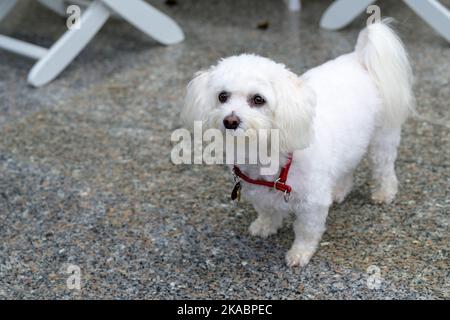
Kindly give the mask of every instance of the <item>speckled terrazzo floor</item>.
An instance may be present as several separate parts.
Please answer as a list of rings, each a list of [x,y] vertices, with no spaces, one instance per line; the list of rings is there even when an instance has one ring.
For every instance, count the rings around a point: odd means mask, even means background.
[[[121,21],[110,21],[98,37],[56,81],[41,89],[29,88],[25,81],[31,61],[0,51],[0,299],[21,298],[112,298],[116,299],[229,298],[311,299],[326,298],[361,299],[450,298],[449,237],[450,137],[450,45],[438,36],[399,1],[379,1],[383,14],[399,19],[398,28],[409,50],[417,79],[415,88],[419,115],[409,120],[405,127],[396,168],[402,187],[394,205],[374,206],[368,200],[367,167],[365,162],[357,174],[356,187],[347,201],[332,208],[328,222],[328,228],[318,252],[304,270],[288,269],[284,264],[284,255],[294,237],[291,228],[286,225],[278,235],[263,240],[250,237],[246,229],[256,214],[247,203],[234,204],[229,201],[231,183],[223,167],[175,166],[170,163],[170,132],[180,126],[178,115],[185,85],[195,71],[214,62],[217,58],[241,52],[255,52],[285,63],[298,73],[352,49],[359,29],[364,25],[363,16],[342,32],[329,32],[318,29],[319,17],[331,1],[304,1],[304,10],[299,14],[287,12],[281,1],[179,0],[177,5],[169,7],[158,1],[151,1],[177,19],[188,36],[184,43],[164,48]],[[0,32],[46,45],[50,44],[64,29],[64,20],[32,1],[22,0],[13,14],[0,24]],[[66,285],[68,263],[81,267],[81,290],[69,290]],[[367,268],[372,265],[380,267],[382,282],[378,289],[369,289]],[[267,20],[268,30],[260,30],[255,26]]]

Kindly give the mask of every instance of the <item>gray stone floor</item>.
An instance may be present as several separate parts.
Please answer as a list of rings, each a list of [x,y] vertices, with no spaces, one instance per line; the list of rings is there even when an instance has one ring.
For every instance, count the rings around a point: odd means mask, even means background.
[[[42,89],[34,89],[26,85],[26,76],[33,62],[0,50],[0,298],[77,298],[123,299],[200,298],[351,299],[450,298],[449,242],[450,90],[450,45],[437,35],[400,1],[384,0],[379,2],[383,15],[397,18],[399,30],[409,50],[417,79],[415,87],[419,113],[405,125],[397,166],[401,189],[394,205],[374,206],[368,200],[367,166],[364,162],[357,175],[356,187],[344,204],[333,206],[328,221],[328,228],[318,252],[304,270],[288,269],[284,264],[284,255],[294,236],[287,224],[279,234],[266,240],[251,238],[246,230],[256,213],[246,203],[234,204],[229,201],[231,184],[225,167],[175,166],[170,162],[170,133],[180,126],[179,113],[185,86],[195,71],[211,64],[220,57],[243,52],[255,52],[285,63],[299,73],[338,55],[352,50],[359,30],[364,24],[363,16],[342,32],[329,32],[318,29],[319,17],[331,1],[304,1],[304,11],[299,14],[287,12],[281,1],[179,0],[177,5],[168,7],[161,1],[151,1],[178,20],[186,32],[186,42],[164,48],[121,21],[110,21],[95,40],[57,80]],[[22,0],[19,6],[0,26],[0,32],[48,46],[64,29],[64,20],[32,1]],[[82,274],[82,291],[66,289],[68,263],[80,266]],[[371,265],[379,266],[383,280],[378,290],[369,290],[367,268]],[[269,21],[268,30],[258,30],[257,24]]]

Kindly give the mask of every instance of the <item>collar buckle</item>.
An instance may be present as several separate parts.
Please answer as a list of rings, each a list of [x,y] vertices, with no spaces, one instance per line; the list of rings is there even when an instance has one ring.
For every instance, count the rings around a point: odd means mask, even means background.
[[[281,185],[285,186],[286,184],[285,182],[281,181],[281,178],[279,178],[275,180],[274,183],[273,187],[278,190],[279,190],[277,186],[280,185]]]

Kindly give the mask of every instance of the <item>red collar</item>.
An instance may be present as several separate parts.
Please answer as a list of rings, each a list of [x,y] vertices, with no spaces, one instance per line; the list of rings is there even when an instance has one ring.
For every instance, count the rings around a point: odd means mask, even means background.
[[[265,186],[270,188],[274,188],[285,193],[286,196],[292,192],[292,187],[286,184],[287,179],[292,160],[293,155],[289,153],[288,157],[287,162],[280,172],[279,178],[275,181],[257,180],[251,178],[245,175],[235,164],[233,168],[233,172],[236,176],[240,178],[246,182],[251,184]]]

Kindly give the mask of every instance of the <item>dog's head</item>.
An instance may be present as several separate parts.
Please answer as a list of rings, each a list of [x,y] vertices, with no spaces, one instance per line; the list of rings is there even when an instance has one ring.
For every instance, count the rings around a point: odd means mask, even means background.
[[[312,134],[312,124],[315,107],[315,94],[303,81],[283,65],[257,55],[244,54],[223,59],[215,66],[211,67],[207,70],[198,72],[188,86],[182,117],[187,125],[192,125],[194,121],[202,121],[204,126],[223,130],[252,129],[279,129],[281,151],[286,153],[304,148],[309,144]]]

